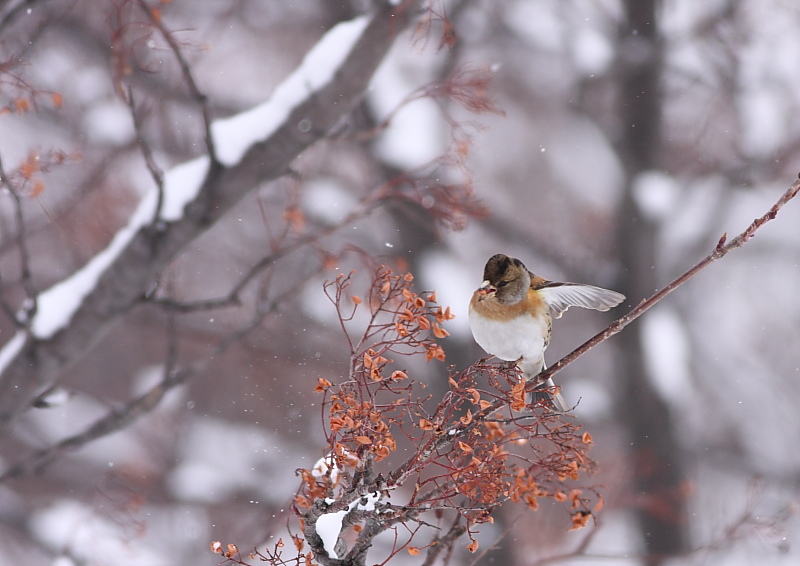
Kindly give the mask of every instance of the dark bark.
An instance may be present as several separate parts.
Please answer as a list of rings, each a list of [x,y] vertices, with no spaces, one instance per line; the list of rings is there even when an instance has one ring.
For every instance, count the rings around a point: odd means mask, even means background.
[[[618,289],[634,303],[653,293],[659,286],[655,271],[657,226],[638,209],[633,193],[636,177],[642,172],[658,168],[662,110],[662,92],[659,84],[663,63],[657,24],[659,4],[656,0],[626,0],[627,21],[620,30],[620,115],[625,133],[620,142],[620,151],[626,171],[626,182],[620,215],[618,240],[623,271]],[[644,560],[650,565],[660,564],[664,557],[682,552],[686,547],[686,503],[683,487],[686,481],[670,409],[653,386],[646,367],[640,326],[634,325],[629,332],[621,334],[621,390],[618,400],[622,418],[628,430],[632,450],[631,459],[635,481],[638,523],[648,557]]]

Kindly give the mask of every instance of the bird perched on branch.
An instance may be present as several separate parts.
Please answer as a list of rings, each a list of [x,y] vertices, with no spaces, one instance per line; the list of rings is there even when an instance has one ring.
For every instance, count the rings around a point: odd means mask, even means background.
[[[606,311],[622,302],[626,298],[621,293],[589,285],[549,281],[530,272],[519,259],[497,254],[489,259],[484,269],[483,282],[472,296],[469,308],[469,322],[474,339],[488,353],[503,360],[516,362],[526,380],[531,380],[545,368],[544,352],[550,342],[552,326],[552,317],[558,318],[571,306]],[[546,395],[556,410],[563,412],[571,409],[560,392],[556,391]],[[554,387],[553,379],[548,379],[541,387]]]

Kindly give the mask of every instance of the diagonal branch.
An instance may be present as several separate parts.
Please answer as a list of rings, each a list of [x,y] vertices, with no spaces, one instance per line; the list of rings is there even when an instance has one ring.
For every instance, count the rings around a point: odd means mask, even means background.
[[[798,179],[776,202],[767,212],[760,217],[755,219],[744,231],[730,241],[727,241],[727,234],[723,235],[715,248],[710,254],[660,290],[648,298],[640,302],[635,308],[600,332],[547,369],[541,373],[539,381],[530,385],[527,390],[533,390],[539,382],[545,381],[564,368],[592,348],[618,333],[629,324],[643,314],[673,291],[682,285],[712,263],[722,258],[732,251],[741,247],[751,239],[762,226],[771,220],[775,219],[782,207],[797,195],[800,190],[800,179]]]

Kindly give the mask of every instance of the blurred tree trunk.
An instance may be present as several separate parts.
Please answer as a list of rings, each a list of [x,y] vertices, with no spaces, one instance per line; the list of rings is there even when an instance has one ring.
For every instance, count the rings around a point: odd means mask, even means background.
[[[625,4],[627,20],[620,29],[620,118],[624,132],[619,143],[626,175],[619,225],[618,242],[623,269],[620,290],[634,303],[652,294],[659,283],[655,278],[657,225],[638,208],[633,192],[638,174],[658,167],[662,109],[662,93],[659,85],[663,62],[657,23],[657,13],[660,3],[656,0],[627,0]],[[620,336],[622,349],[621,372],[622,387],[618,402],[623,421],[627,427],[632,450],[631,458],[636,492],[634,500],[647,555],[646,564],[655,565],[686,548],[684,474],[678,445],[669,408],[654,388],[647,374],[640,325],[635,325]]]

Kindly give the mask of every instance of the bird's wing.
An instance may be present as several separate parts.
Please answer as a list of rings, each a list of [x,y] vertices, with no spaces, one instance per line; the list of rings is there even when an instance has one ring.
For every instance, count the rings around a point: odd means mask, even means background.
[[[574,306],[601,311],[606,311],[622,302],[626,297],[617,292],[585,284],[549,282],[536,289],[542,294],[545,301],[550,307],[555,318],[559,318],[570,306]]]

